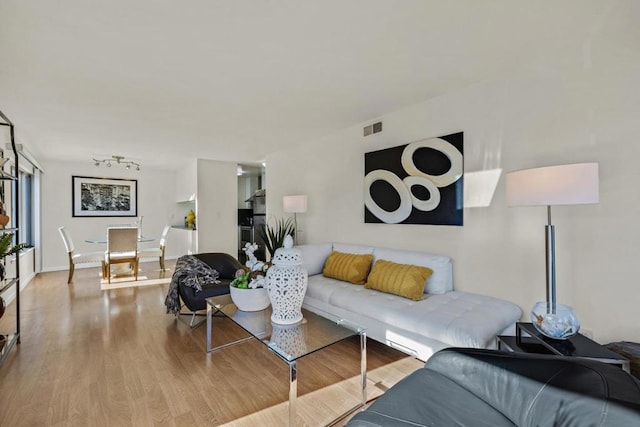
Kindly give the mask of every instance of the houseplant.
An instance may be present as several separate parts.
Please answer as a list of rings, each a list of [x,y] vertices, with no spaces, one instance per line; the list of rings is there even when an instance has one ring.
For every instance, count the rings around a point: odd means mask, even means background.
[[[19,252],[23,249],[32,247],[32,245],[24,243],[13,245],[13,239],[14,235],[13,233],[3,232],[0,236],[0,280],[4,280],[6,273],[4,263],[4,258],[11,255],[15,254]]]
[[[270,259],[273,259],[276,249],[282,247],[286,236],[290,235],[295,238],[295,225],[293,219],[290,217],[285,219],[283,218],[272,218],[274,223],[270,225],[269,221],[262,227],[258,227],[258,232],[266,247],[270,255]]]
[[[234,279],[230,284],[230,295],[235,305],[242,311],[257,311],[266,309],[269,306],[270,302],[266,287],[265,275],[269,267],[266,263],[257,260],[254,253],[258,248],[257,243],[247,243],[243,249],[247,256],[247,261],[244,268],[237,271]]]

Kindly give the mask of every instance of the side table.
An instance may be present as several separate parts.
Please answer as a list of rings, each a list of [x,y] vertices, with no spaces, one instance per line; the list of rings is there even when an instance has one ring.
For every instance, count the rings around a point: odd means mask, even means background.
[[[626,372],[630,372],[630,364],[629,360],[579,333],[572,337],[566,340],[561,340],[551,339],[539,333],[532,323],[517,322],[516,327],[516,336],[509,336],[503,335],[497,336],[497,346],[499,350],[515,352],[546,354],[553,354],[563,356],[576,357],[595,360],[606,363],[618,365]]]

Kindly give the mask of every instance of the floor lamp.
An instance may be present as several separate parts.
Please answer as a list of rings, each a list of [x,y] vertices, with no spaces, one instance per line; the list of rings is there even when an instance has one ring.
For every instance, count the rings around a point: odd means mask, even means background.
[[[294,231],[295,229],[294,242],[297,243],[298,241],[297,214],[298,213],[305,213],[307,210],[307,195],[292,195],[288,196],[283,196],[283,207],[285,213],[294,213]]]
[[[506,175],[507,201],[508,206],[547,206],[547,223],[545,227],[546,259],[546,301],[537,303],[532,309],[531,318],[532,322],[538,331],[548,337],[556,339],[565,339],[574,335],[579,331],[580,323],[570,307],[557,303],[556,298],[555,235],[555,228],[551,219],[551,206],[564,205],[595,204],[599,202],[599,176],[597,163],[580,163],[536,168],[511,172]]]

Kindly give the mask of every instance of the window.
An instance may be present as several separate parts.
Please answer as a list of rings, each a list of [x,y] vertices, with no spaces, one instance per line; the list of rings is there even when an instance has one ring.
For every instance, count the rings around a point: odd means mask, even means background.
[[[19,173],[19,179],[17,183],[14,182],[14,189],[17,185],[17,189],[20,195],[20,213],[19,217],[20,223],[13,226],[19,227],[20,241],[29,244],[34,244],[33,231],[33,174],[21,170]],[[11,216],[16,219],[16,200],[15,198],[16,192],[12,190]]]

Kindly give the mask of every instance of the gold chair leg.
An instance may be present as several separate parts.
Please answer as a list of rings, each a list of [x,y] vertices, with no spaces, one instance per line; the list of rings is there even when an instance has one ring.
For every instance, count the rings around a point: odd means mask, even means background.
[[[134,263],[134,269],[135,281],[139,280],[138,279],[138,262],[140,261],[136,260]]]
[[[74,273],[74,269],[75,267],[73,263],[70,263],[69,269],[68,282],[66,283],[70,284],[72,281]]]

